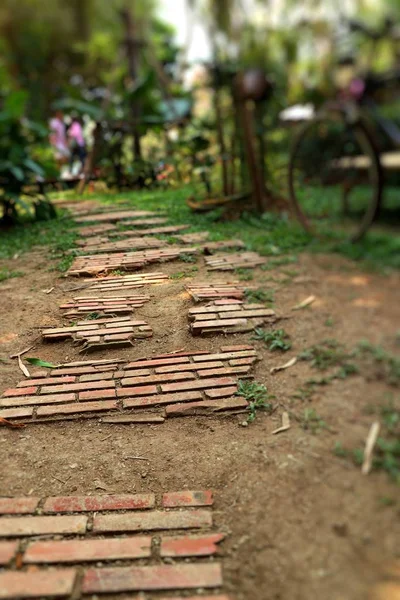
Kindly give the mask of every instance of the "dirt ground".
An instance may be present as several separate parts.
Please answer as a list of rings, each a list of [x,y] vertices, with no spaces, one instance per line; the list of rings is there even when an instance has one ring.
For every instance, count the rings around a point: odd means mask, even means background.
[[[290,398],[308,377],[318,375],[305,361],[272,376],[269,368],[282,364],[307,347],[326,338],[334,338],[352,347],[363,337],[395,353],[395,336],[399,327],[399,275],[382,276],[362,273],[353,263],[334,256],[301,256],[298,263],[268,271],[256,270],[252,284],[275,289],[275,311],[289,318],[280,324],[290,334],[294,347],[285,354],[269,352],[260,342],[254,342],[261,359],[255,367],[255,380],[264,384],[276,397],[277,410],[270,416],[259,412],[254,423],[243,428],[243,415],[219,417],[189,417],[167,420],[161,425],[110,425],[91,419],[0,430],[0,495],[47,495],[178,490],[184,488],[215,490],[215,514],[218,527],[229,534],[222,546],[225,587],[238,600],[366,600],[386,565],[399,557],[399,491],[385,473],[375,472],[363,477],[358,467],[332,453],[336,440],[348,448],[362,447],[374,417],[365,409],[383,404],[386,393],[394,391],[384,382],[355,375],[319,388],[311,402]],[[79,284],[79,279],[59,277],[57,272],[49,270],[48,251],[40,249],[0,265],[24,272],[24,276],[0,282],[0,360],[1,391],[17,383],[24,376],[9,355],[35,343],[29,354],[55,363],[85,359],[70,342],[44,344],[38,339],[40,327],[61,324],[58,303],[72,295],[65,290]],[[112,356],[131,359],[182,349],[217,350],[223,343],[248,343],[251,334],[194,338],[188,333],[187,312],[192,303],[182,286],[189,281],[215,281],[235,278],[222,273],[207,274],[201,257],[197,260],[198,272],[190,272],[191,264],[176,262],[153,266],[146,271],[187,272],[191,277],[174,280],[169,284],[142,288],[155,297],[135,313],[147,319],[154,331],[154,337],[123,350],[112,350]],[[300,421],[306,407],[313,407],[328,426],[315,434],[303,429]],[[291,412],[291,429],[278,435],[271,435],[285,409]],[[312,293],[317,299],[309,308],[295,312],[289,310]],[[127,460],[131,454],[147,457],[147,462]],[[91,353],[92,358],[110,357],[108,352]],[[383,505],[382,498],[391,499],[391,505]],[[333,327],[326,326],[327,319],[332,319]],[[50,294],[43,292],[55,286]]]

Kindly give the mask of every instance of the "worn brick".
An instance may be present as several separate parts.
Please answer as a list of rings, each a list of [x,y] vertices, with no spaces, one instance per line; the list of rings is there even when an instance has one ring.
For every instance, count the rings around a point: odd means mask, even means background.
[[[150,377],[127,377],[122,379],[121,382],[122,386],[129,386],[142,385],[148,383],[153,383],[170,382],[194,379],[195,377],[194,373],[190,372],[184,372],[182,373],[174,373],[153,375]]]
[[[222,377],[220,378],[208,379],[191,381],[165,384],[160,385],[163,392],[184,391],[189,391],[199,389],[204,389],[218,387],[222,387],[235,384],[236,380],[230,377]]]
[[[84,577],[82,589],[84,593],[105,593],[134,591],[173,590],[203,588],[214,588],[222,585],[222,574],[220,565],[215,563],[203,563],[201,564],[186,564],[128,567],[119,567],[87,570]]]
[[[31,572],[11,571],[0,573],[0,598],[8,599],[35,598],[69,596],[72,592],[77,572],[75,569],[61,569],[57,570],[44,570]]]
[[[119,388],[117,391],[117,397],[128,397],[133,396],[150,395],[157,394],[157,387],[154,385],[149,385],[147,386],[143,385],[143,386],[123,388]]]
[[[29,395],[34,394],[37,392],[38,388],[37,386],[30,386],[32,387],[18,388],[11,388],[6,390],[3,395],[4,397],[21,396]]]
[[[100,511],[110,510],[147,509],[153,508],[155,504],[155,499],[154,494],[128,494],[122,495],[76,496],[51,497],[46,500],[42,511],[47,513],[58,512],[56,513],[71,512]]]
[[[22,406],[42,404],[56,403],[61,402],[71,402],[75,400],[75,393],[70,393],[68,394],[63,394],[40,396],[32,396],[24,397],[6,398],[0,399],[0,407],[7,406]]]
[[[163,506],[167,508],[180,507],[205,506],[213,506],[213,495],[211,490],[201,491],[195,491],[183,490],[185,491],[165,493],[162,500]]]
[[[71,563],[83,561],[118,560],[151,557],[151,536],[135,536],[135,537],[100,539],[49,541],[40,541],[31,543],[28,547],[24,555],[24,563]],[[0,544],[0,557],[1,555],[1,542]]]
[[[4,541],[0,543],[0,565],[4,566],[8,564],[14,557],[18,549],[19,545],[18,541]]]
[[[177,402],[181,402],[197,400],[201,400],[202,396],[201,392],[197,391],[192,392],[185,392],[173,394],[162,394],[148,397],[130,398],[123,400],[123,407],[126,408],[152,406],[172,403]]]
[[[234,366],[246,365],[250,365],[256,362],[257,358],[255,357],[251,357],[247,358],[242,358],[229,360],[229,365]]]
[[[185,353],[186,356],[169,358],[165,356],[163,357],[158,357],[154,359],[138,361],[136,362],[128,363],[125,368],[126,370],[139,368],[156,367],[166,365],[176,365],[189,362],[189,359]]]
[[[5,537],[14,537],[35,535],[56,534],[81,534],[86,532],[87,517],[82,515],[77,516],[42,516],[6,517],[0,518],[0,536]]]
[[[199,402],[195,402],[183,404],[178,404],[166,407],[165,413],[167,417],[189,416],[195,414],[205,414],[229,410],[246,408],[248,405],[247,401],[240,397],[235,397],[233,398],[222,398],[218,400],[210,400]]]
[[[30,417],[33,413],[33,408],[28,408],[24,407],[22,408],[12,408],[1,410],[0,411],[0,417],[5,419],[18,418]]]
[[[241,351],[254,350],[254,347],[250,345],[225,345],[221,346],[221,352],[236,352]]]
[[[193,363],[181,365],[177,367],[173,366],[169,366],[161,367],[155,369],[155,373],[170,373],[178,371],[180,372],[185,371],[196,371],[204,369],[210,369],[214,368],[223,367],[224,363],[221,361],[215,361],[211,362],[208,362],[195,364]]]
[[[208,527],[212,526],[212,516],[211,512],[205,510],[183,511],[176,511],[168,512],[155,510],[153,511],[135,514],[134,513],[95,515],[93,525],[93,532],[132,531],[186,529]]]
[[[237,385],[233,386],[223,387],[215,389],[210,389],[205,391],[205,395],[210,398],[221,398],[233,396],[236,393],[237,389]]]
[[[111,398],[116,398],[116,389],[104,389],[102,390],[93,390],[81,392],[78,393],[79,400],[97,400]]]
[[[248,373],[251,367],[247,366],[240,366],[236,367],[225,367],[214,369],[199,371],[198,374],[201,377],[215,377],[223,375],[242,374]]]
[[[97,401],[88,402],[77,402],[70,404],[46,406],[42,406],[37,409],[37,417],[44,416],[68,414],[76,414],[93,411],[94,412],[116,409],[117,405],[116,401],[106,401],[95,402]]]
[[[193,357],[194,362],[203,362],[206,360],[212,361],[217,360],[226,360],[238,358],[244,358],[249,357],[256,356],[256,352],[253,348],[252,350],[229,352],[220,353],[216,354],[211,354],[206,357],[199,354]]]
[[[90,390],[95,389],[115,388],[115,381],[95,381],[93,382],[83,382],[70,384],[60,385],[43,386],[41,389],[41,394],[52,394],[60,392],[61,393]]]
[[[67,376],[63,377],[52,377],[36,379],[28,379],[23,381],[18,384],[17,388],[24,387],[37,386],[49,384],[66,384],[75,382],[76,378],[75,376]]]
[[[34,497],[2,497],[0,500],[0,514],[19,514],[34,513],[39,503],[40,498]]]
[[[175,557],[208,556],[216,554],[218,550],[216,545],[225,538],[223,534],[211,534],[203,536],[177,537],[164,537],[161,539],[160,552],[160,557]]]
[[[211,595],[213,596],[206,595],[196,596],[198,595],[194,596],[184,596],[186,597],[181,596],[177,597],[177,596],[160,597],[159,600],[231,600],[231,598],[226,595]]]
[[[142,423],[157,424],[162,423],[166,420],[163,416],[152,413],[152,414],[127,415],[107,416],[102,418],[101,421],[104,423],[127,424],[138,424]]]
[[[114,373],[115,372],[109,371],[111,372],[106,372],[83,375],[82,374],[79,378],[79,382],[86,382],[104,380],[109,380],[115,378]]]

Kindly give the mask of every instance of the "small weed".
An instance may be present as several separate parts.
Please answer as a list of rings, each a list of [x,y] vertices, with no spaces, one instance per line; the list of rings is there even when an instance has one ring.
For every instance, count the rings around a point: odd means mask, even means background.
[[[169,275],[170,279],[174,280],[178,280],[183,278],[186,276],[186,272],[184,271],[178,271],[180,272],[176,272]]]
[[[385,380],[389,385],[398,386],[400,385],[400,358],[389,353],[380,346],[375,346],[366,340],[362,340],[357,346],[356,353],[358,355],[363,359],[372,359],[374,367],[377,369],[376,378]]]
[[[10,270],[6,268],[2,268],[1,270],[0,268],[0,282],[7,280],[7,279],[19,277],[23,276],[24,274],[23,272],[19,271]]]
[[[240,380],[238,384],[238,389],[235,395],[239,395],[245,398],[249,403],[248,407],[249,413],[247,420],[248,423],[255,421],[257,410],[263,410],[271,413],[273,409],[273,404],[267,401],[274,398],[269,394],[266,387],[262,384],[252,381]]]
[[[284,352],[289,350],[292,346],[289,336],[283,329],[274,330],[270,332],[265,331],[261,328],[256,328],[255,333],[251,338],[258,341],[262,341],[267,348],[272,351],[279,350]]]
[[[101,314],[97,312],[91,312],[85,316],[85,320],[95,320],[101,317]]]
[[[110,271],[109,275],[114,276],[122,276],[126,274],[127,273],[119,269],[115,269],[115,270]]]
[[[332,317],[328,317],[325,322],[324,325],[328,327],[333,327],[334,325],[334,321]]]
[[[251,289],[247,289],[245,292],[245,297],[248,303],[253,303],[262,302],[271,305],[274,303],[274,290],[272,289],[268,290],[256,289],[255,290]]]
[[[311,366],[323,371],[335,366],[347,364],[345,363],[352,355],[345,351],[342,345],[335,340],[331,339],[327,339],[318,344],[314,345],[300,353],[297,357],[301,360],[311,361]]]
[[[283,257],[274,258],[270,258],[267,263],[261,266],[261,269],[266,271],[271,270],[277,267],[294,263],[298,262],[297,261],[297,256],[281,256]],[[298,273],[294,271],[294,277]]]
[[[386,496],[382,496],[384,497],[379,498],[379,503],[383,506],[392,506],[396,505],[396,500],[393,498]]]
[[[303,416],[301,420],[301,425],[304,430],[309,430],[312,434],[316,434],[322,429],[326,429],[327,425],[325,421],[318,415],[315,409],[311,408],[306,408],[304,411]]]
[[[252,270],[244,268],[239,268],[234,270],[240,281],[248,281],[253,280],[254,275],[252,271]]]
[[[345,449],[344,448],[341,442],[337,441],[336,440],[333,450],[334,455],[341,458],[346,458],[348,455],[348,451]]]
[[[188,263],[195,263],[197,259],[196,256],[195,256],[191,254],[181,254],[179,258],[180,258],[181,261]]]

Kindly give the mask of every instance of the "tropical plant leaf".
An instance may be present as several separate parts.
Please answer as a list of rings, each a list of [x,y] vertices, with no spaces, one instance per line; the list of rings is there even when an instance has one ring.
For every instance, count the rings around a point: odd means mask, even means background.
[[[57,365],[54,365],[48,362],[47,362],[35,357],[28,357],[30,358],[25,358],[26,362],[27,362],[33,365],[42,367],[51,368],[57,368]]]

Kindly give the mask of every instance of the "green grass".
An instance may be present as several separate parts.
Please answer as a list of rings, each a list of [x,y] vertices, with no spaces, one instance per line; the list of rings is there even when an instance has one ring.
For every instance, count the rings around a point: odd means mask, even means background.
[[[193,187],[187,186],[180,189],[163,189],[128,192],[117,194],[96,193],[92,196],[110,206],[123,202],[139,209],[161,211],[166,213],[170,222],[176,224],[189,223],[193,231],[210,231],[210,241],[217,241],[223,238],[241,238],[249,250],[256,251],[265,256],[271,257],[267,264],[266,269],[296,262],[298,253],[305,251],[316,253],[337,253],[356,261],[363,267],[381,271],[392,268],[400,268],[400,236],[396,235],[393,230],[380,228],[372,229],[364,239],[356,244],[342,243],[335,240],[328,242],[318,241],[304,231],[296,221],[273,213],[266,213],[261,216],[249,213],[236,220],[227,220],[223,215],[223,210],[219,209],[206,213],[193,213],[185,203],[186,198],[194,193]],[[72,248],[75,237],[72,220],[63,216],[63,219],[37,223],[26,223],[0,233],[0,259],[9,258],[18,253],[25,252],[38,245],[49,245],[60,259],[65,251]],[[251,280],[252,272],[238,272],[242,280]],[[59,268],[66,269],[70,260],[66,259]]]
[[[302,416],[300,420],[301,421],[301,425],[304,430],[309,431],[313,434],[317,433],[323,429],[327,429],[327,425],[325,421],[319,416],[314,408],[305,408]]]
[[[20,277],[24,275],[24,273],[20,271],[12,270],[5,268],[1,268],[0,271],[0,282],[4,281],[8,279],[13,278]]]
[[[245,289],[245,296],[247,303],[264,303],[270,306],[274,305],[274,295],[275,291],[272,289],[267,290],[257,289]]]
[[[247,420],[248,424],[254,421],[259,410],[266,411],[271,413],[273,409],[273,405],[269,400],[275,398],[269,394],[265,385],[252,381],[240,380],[238,384],[238,389],[236,394],[245,398],[249,402],[248,408],[249,414]]]
[[[291,349],[292,345],[289,336],[284,329],[280,329],[271,331],[266,331],[261,328],[256,328],[254,334],[251,339],[258,341],[262,341],[267,348],[271,351],[280,351],[285,352]]]

